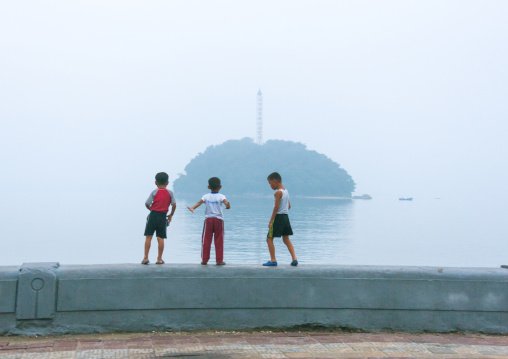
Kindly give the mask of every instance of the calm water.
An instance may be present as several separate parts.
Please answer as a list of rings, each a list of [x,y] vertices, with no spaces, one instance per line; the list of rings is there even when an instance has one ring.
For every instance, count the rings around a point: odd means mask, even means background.
[[[301,264],[419,265],[485,267],[495,267],[508,263],[508,227],[505,204],[490,200],[416,198],[411,202],[400,201],[396,198],[375,198],[371,201],[293,198],[290,217],[295,235],[291,237]],[[49,194],[32,197],[20,193],[13,201],[5,198],[1,205],[3,216],[0,228],[0,265],[18,265],[24,262],[58,261],[63,264],[85,264],[138,262],[142,259],[144,238],[143,233],[147,210],[142,206],[146,197],[144,193],[74,193],[76,206],[70,208],[66,199]],[[273,204],[273,197],[259,198],[228,197],[233,208],[225,213],[226,238],[224,260],[229,263],[261,263],[269,259],[266,241],[267,226]],[[185,208],[195,203],[198,199],[177,198],[178,208],[168,232],[164,259],[169,263],[199,263],[204,206],[197,209],[194,215]],[[276,239],[277,260],[287,265],[291,259],[282,241]],[[156,241],[154,240],[150,258],[153,263],[156,258]]]

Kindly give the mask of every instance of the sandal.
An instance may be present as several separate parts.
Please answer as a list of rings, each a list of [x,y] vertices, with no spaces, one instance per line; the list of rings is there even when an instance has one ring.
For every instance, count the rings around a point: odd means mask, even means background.
[[[156,264],[160,265],[161,264],[165,264],[165,263],[163,260],[159,262],[156,262]]]
[[[146,265],[148,265],[150,263],[149,260],[143,260],[141,263],[141,264]]]

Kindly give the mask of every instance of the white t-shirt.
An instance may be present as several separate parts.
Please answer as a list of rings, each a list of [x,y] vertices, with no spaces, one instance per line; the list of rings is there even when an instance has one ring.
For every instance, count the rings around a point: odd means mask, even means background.
[[[223,220],[223,215],[222,206],[223,202],[226,198],[225,196],[217,192],[212,192],[204,195],[201,199],[205,204],[206,207],[205,212],[205,218],[210,218],[214,217]]]

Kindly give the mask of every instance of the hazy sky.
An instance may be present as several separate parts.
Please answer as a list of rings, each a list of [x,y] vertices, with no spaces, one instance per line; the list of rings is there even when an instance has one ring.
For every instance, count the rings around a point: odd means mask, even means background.
[[[151,191],[155,172],[166,170],[174,180],[191,158],[209,146],[229,140],[255,136],[256,94],[260,87],[264,95],[264,138],[298,141],[338,162],[356,179],[357,192],[380,196],[418,196],[437,197],[494,194],[507,195],[508,45],[508,1],[263,1],[4,1],[0,2],[0,134],[1,164],[0,192],[73,190],[80,191]]]

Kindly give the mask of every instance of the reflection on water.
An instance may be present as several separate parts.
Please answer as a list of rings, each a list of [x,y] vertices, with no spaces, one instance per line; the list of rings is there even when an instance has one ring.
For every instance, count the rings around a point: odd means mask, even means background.
[[[481,266],[494,267],[508,263],[508,224],[505,218],[506,206],[504,202],[489,201],[463,202],[428,199],[416,199],[411,202],[402,202],[397,199],[350,200],[293,198],[289,215],[294,232],[292,239],[300,264],[428,265],[445,266]],[[0,230],[0,265],[19,265],[25,262],[55,261],[66,264],[127,263],[140,262],[143,254],[145,220],[148,212],[144,207],[145,193],[68,193],[64,196],[50,193],[15,193],[9,196],[4,194],[0,205],[3,215]],[[269,259],[266,238],[268,224],[273,206],[273,196],[263,198],[229,197],[233,209],[225,211],[225,243],[224,260],[229,263],[262,263]],[[168,232],[164,258],[169,263],[200,263],[201,237],[204,218],[204,205],[193,214],[185,208],[193,204],[200,198],[186,199],[177,196],[177,210]],[[275,239],[277,258],[280,264],[289,265],[291,258],[281,239]],[[156,242],[154,239],[150,258],[153,263],[156,258]],[[213,245],[211,263],[214,258]]]
[[[318,199],[304,199],[294,198],[291,203],[290,218],[294,233],[291,238],[297,254],[304,262],[323,263],[341,263],[345,256],[350,230],[353,206],[352,201],[346,200],[333,201]],[[269,259],[266,238],[268,230],[268,224],[273,206],[273,198],[254,198],[230,197],[232,210],[224,210],[225,216],[225,235],[224,260],[230,263],[262,263]],[[201,250],[201,236],[204,218],[204,206],[199,207],[194,214],[188,211],[181,213],[187,205],[193,205],[195,201],[183,197],[179,201],[180,210],[178,215],[175,219],[168,234],[170,238],[167,242],[168,259],[173,262],[199,262]],[[276,252],[278,261],[290,263],[291,257],[281,239],[275,239]],[[213,262],[215,254],[212,246],[211,262]]]

